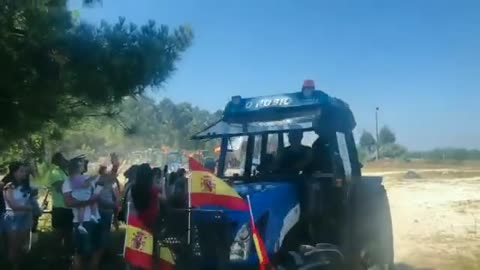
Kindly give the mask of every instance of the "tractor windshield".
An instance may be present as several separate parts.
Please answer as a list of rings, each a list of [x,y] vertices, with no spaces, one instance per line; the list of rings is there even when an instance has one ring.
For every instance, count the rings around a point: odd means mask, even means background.
[[[311,130],[313,120],[320,114],[319,110],[318,113],[306,116],[290,118],[276,121],[255,121],[243,123],[236,123],[224,121],[220,121],[209,127],[203,131],[195,135],[193,139],[199,139],[212,138],[226,136],[235,136],[253,134],[269,133],[278,132],[283,132],[294,129]]]
[[[282,149],[290,146],[290,142],[288,136],[288,132],[280,133],[267,133],[254,135],[234,136],[228,138],[228,144],[226,153],[223,160],[224,166],[223,172],[218,172],[219,175],[226,177],[251,177],[263,172],[273,171],[273,169],[279,161],[279,153]],[[304,136],[300,143],[305,147],[310,148],[318,136],[312,131],[301,132]]]

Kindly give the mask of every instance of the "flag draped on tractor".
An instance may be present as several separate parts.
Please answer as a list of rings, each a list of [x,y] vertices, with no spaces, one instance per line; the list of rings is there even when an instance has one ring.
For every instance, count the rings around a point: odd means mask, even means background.
[[[154,269],[153,251],[153,247],[155,243],[153,235],[148,227],[144,225],[142,221],[136,216],[130,213],[129,211],[127,219],[127,225],[125,239],[124,255],[125,261],[134,266],[145,270],[170,270],[174,269],[175,261],[174,263],[173,255],[170,249],[165,247],[160,247],[159,254],[160,256],[158,266]]]
[[[256,228],[252,210],[249,198],[247,197],[248,203],[229,185],[202,166],[199,162],[190,157],[189,161],[190,173],[190,203],[191,207],[204,207],[204,206],[225,208],[230,210],[245,211],[249,211],[252,231],[252,236],[260,264],[260,270],[273,269],[269,259],[265,245],[261,237]]]
[[[230,186],[207,169],[202,166],[197,160],[191,158],[189,159],[190,175],[190,193],[191,207],[217,207],[240,211],[248,211],[248,206],[244,199]]]

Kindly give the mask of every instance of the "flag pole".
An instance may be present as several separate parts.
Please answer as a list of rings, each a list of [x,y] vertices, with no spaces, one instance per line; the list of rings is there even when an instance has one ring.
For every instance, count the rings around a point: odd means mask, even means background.
[[[265,250],[265,245],[263,241],[259,235],[257,231],[253,214],[253,211],[251,203],[250,196],[247,194],[246,196],[250,215],[252,230],[252,236],[259,261],[260,270],[273,269],[273,268],[270,263],[266,249]]]
[[[187,179],[188,198],[188,225],[187,229],[188,233],[187,238],[187,244],[190,245],[191,243],[191,217],[192,211],[191,192],[191,171],[190,173],[190,177],[188,178]]]
[[[253,225],[255,225],[254,220],[253,211],[251,205],[250,196],[247,194],[246,196],[249,210],[250,218]]]
[[[126,227],[124,240],[123,251],[123,257],[125,257],[127,242],[127,236],[129,224],[129,218],[131,202],[127,202],[127,206],[126,221]]]

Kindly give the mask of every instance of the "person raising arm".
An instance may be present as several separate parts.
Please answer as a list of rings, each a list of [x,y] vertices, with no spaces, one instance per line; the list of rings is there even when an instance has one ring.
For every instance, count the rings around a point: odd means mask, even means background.
[[[75,199],[74,195],[72,195],[73,189],[70,181],[64,181],[62,188],[63,197],[66,206],[72,208],[84,208],[83,215],[83,227],[86,229],[87,233],[81,231],[79,228],[81,218],[79,218],[78,213],[73,216],[74,259],[73,270],[90,269],[95,270],[99,269],[99,242],[100,226],[92,220],[91,206],[95,205],[98,200],[98,195],[94,194],[90,199],[84,201]],[[86,269],[83,265],[86,264]]]

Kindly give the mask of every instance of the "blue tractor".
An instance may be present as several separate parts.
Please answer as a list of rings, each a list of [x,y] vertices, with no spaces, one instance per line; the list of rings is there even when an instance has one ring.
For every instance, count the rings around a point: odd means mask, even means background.
[[[352,131],[356,124],[349,106],[341,100],[315,89],[313,81],[305,81],[301,91],[279,95],[251,98],[233,97],[226,107],[222,119],[194,136],[195,140],[220,139],[221,150],[216,171],[218,176],[231,184],[242,197],[250,199],[256,225],[265,244],[271,261],[276,269],[345,269],[354,270],[393,269],[394,254],[391,218],[387,194],[380,177],[366,177],[361,174],[362,165],[359,161],[354,138]],[[248,213],[215,209],[200,209],[191,216],[191,242],[194,250],[192,259],[195,263],[185,268],[193,269],[258,269],[258,259],[252,240]],[[294,135],[299,138],[303,144],[298,155],[292,152]]]

